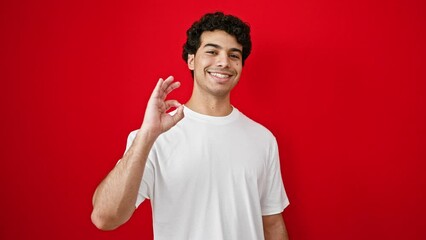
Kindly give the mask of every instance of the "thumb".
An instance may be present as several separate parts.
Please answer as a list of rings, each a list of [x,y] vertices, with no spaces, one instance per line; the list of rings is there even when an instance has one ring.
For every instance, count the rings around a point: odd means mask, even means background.
[[[184,110],[183,112],[184,108],[183,105],[180,105],[177,109],[177,111],[172,117],[174,124],[178,124],[177,123],[184,118]]]

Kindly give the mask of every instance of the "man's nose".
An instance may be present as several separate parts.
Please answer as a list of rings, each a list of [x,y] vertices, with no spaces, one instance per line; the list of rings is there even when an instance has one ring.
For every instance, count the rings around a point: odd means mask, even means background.
[[[229,67],[230,63],[228,55],[225,53],[221,53],[217,55],[217,63],[216,63],[218,67],[221,67],[225,68]]]

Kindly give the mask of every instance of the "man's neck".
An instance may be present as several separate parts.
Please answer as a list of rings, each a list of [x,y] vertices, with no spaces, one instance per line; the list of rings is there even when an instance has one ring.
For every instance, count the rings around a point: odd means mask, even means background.
[[[230,114],[232,112],[233,108],[231,104],[230,103],[230,99],[228,95],[226,98],[221,99],[211,98],[197,98],[196,96],[192,95],[190,99],[185,105],[185,106],[198,113],[211,116],[226,116]]]

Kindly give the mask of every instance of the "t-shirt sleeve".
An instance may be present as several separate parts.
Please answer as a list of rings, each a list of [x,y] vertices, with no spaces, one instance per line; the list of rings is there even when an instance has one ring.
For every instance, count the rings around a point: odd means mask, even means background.
[[[135,205],[136,209],[145,199],[150,199],[152,195],[154,179],[154,168],[153,164],[151,160],[153,156],[152,151],[151,152],[147,160],[147,162],[145,166],[144,172],[139,189]],[[131,132],[128,137],[126,147],[126,153],[132,144],[136,136],[138,130],[134,130],[136,131]]]
[[[289,201],[283,183],[281,174],[279,154],[276,139],[274,138],[271,145],[269,149],[269,158],[266,167],[265,179],[261,193],[261,206],[262,216],[271,215],[281,213],[289,205]]]

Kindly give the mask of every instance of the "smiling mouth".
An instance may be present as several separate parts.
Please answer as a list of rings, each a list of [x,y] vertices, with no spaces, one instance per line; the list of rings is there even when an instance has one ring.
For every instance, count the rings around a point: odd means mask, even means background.
[[[233,74],[222,73],[207,71],[210,75],[216,78],[223,79],[227,79],[231,77],[232,75]]]

